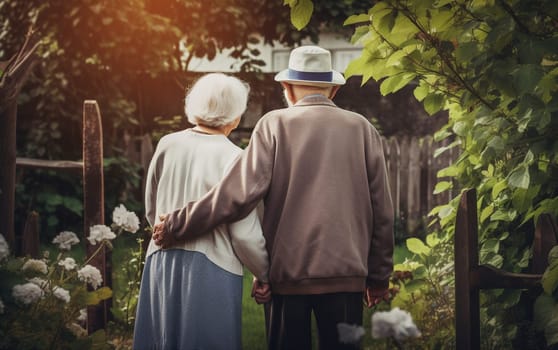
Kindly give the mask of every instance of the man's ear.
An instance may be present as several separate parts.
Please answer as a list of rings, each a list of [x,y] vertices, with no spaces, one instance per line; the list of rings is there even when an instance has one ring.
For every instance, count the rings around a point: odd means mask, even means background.
[[[332,87],[330,94],[329,99],[333,99],[335,96],[340,87],[341,86],[336,86]]]
[[[295,97],[294,90],[292,85],[284,82],[281,82],[282,87],[283,87],[286,92],[289,99],[293,104],[297,102]]]

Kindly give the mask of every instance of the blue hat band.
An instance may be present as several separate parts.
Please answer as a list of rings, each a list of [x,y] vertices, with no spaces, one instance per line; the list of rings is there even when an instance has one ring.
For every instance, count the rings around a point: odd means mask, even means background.
[[[304,72],[291,69],[288,69],[288,78],[294,80],[317,81],[330,82],[332,81],[333,73],[331,72]]]

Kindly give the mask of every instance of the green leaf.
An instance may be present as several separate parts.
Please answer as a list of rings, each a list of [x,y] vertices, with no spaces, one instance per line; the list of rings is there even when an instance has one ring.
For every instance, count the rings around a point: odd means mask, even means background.
[[[498,254],[493,254],[486,262],[486,263],[493,266],[497,268],[501,268],[503,264],[504,260],[502,256]]]
[[[405,284],[405,290],[411,293],[412,292],[418,291],[422,289],[427,286],[427,282],[425,280],[421,279],[414,279],[406,283]]]
[[[430,94],[424,98],[424,102],[423,102],[425,110],[428,114],[432,115],[441,110],[443,106],[445,100],[443,96],[439,94]]]
[[[521,94],[530,93],[534,91],[537,87],[544,74],[543,70],[541,69],[540,65],[536,64],[526,64],[520,66],[512,75],[514,76],[515,86]]]
[[[493,200],[495,200],[502,191],[507,188],[507,182],[505,179],[500,181],[493,186],[491,195]]]
[[[440,239],[438,237],[436,233],[431,233],[426,236],[426,242],[428,246],[432,248],[436,246],[440,243]]]
[[[463,43],[460,43],[455,52],[456,58],[461,62],[468,62],[472,59],[478,55],[478,44],[475,42],[467,42]]]
[[[530,178],[529,171],[527,166],[523,164],[522,164],[518,167],[509,175],[508,180],[509,185],[518,188],[528,189],[530,182]]]
[[[542,278],[541,283],[545,292],[549,295],[552,295],[556,289],[558,285],[558,264],[554,263],[549,266],[545,271]]]
[[[366,22],[370,22],[370,15],[368,14],[359,14],[357,15],[352,15],[347,18],[344,22],[343,25],[349,25],[353,24]]]
[[[481,249],[481,253],[487,254],[488,256],[488,253],[498,253],[500,245],[500,241],[496,239],[488,239],[482,244]]]
[[[505,210],[499,209],[491,215],[491,221],[501,221],[510,222],[514,220],[518,213],[514,210]]]
[[[397,91],[404,87],[417,76],[415,73],[401,73],[387,78],[381,83],[380,87],[380,91],[382,95],[386,95]]]
[[[436,185],[433,194],[438,194],[450,189],[453,188],[453,183],[449,181],[439,181]]]
[[[292,0],[288,5],[291,6],[291,22],[297,30],[303,29],[309,22],[311,18],[313,12],[314,6],[312,0],[299,0],[293,3]]]
[[[112,295],[112,290],[108,287],[103,287],[93,291],[91,291],[87,293],[87,297],[86,302],[87,305],[97,305],[103,300],[109,299]]]
[[[548,323],[545,327],[545,336],[547,345],[550,346],[554,345],[558,343],[558,316],[556,312],[556,307],[552,318],[550,319]]]
[[[414,89],[413,93],[415,97],[419,102],[423,100],[429,93],[430,92],[430,88],[425,84],[422,84],[422,83]]]
[[[556,301],[550,295],[546,294],[541,294],[536,300],[534,306],[534,324],[535,330],[539,331],[543,331],[546,325],[549,323],[551,319],[557,316],[557,308]]]
[[[495,205],[491,204],[487,206],[481,211],[480,220],[479,218],[481,224],[482,223],[487,220],[486,219],[490,217],[494,211],[494,206]]]
[[[430,248],[423,243],[422,241],[417,238],[413,238],[406,239],[406,243],[408,250],[415,254],[422,255],[420,254],[427,255],[428,255],[430,251]]]

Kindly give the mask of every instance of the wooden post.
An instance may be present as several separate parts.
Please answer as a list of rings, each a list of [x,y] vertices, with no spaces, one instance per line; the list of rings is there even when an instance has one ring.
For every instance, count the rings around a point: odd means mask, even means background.
[[[22,236],[22,255],[28,255],[34,258],[38,258],[40,253],[39,248],[39,244],[40,240],[39,235],[39,214],[35,211],[31,211],[28,215],[25,224],[24,230]]]
[[[540,215],[535,230],[535,235],[533,245],[533,251],[532,272],[538,274],[543,274],[548,264],[548,253],[557,243],[558,226],[551,215],[546,213]]]
[[[414,235],[419,227],[421,221],[420,202],[420,153],[421,151],[419,141],[416,137],[412,137],[409,142],[408,178],[405,180],[408,182],[407,191],[407,230],[409,234]]]
[[[84,211],[84,236],[89,236],[91,226],[105,223],[104,212],[104,188],[103,165],[103,142],[100,111],[96,101],[90,100],[84,101],[83,120],[83,163]],[[109,320],[111,301],[110,299],[103,302],[99,305],[88,307],[87,326],[88,333],[104,328]],[[104,248],[96,257],[92,259],[91,264],[99,269],[103,278],[103,285],[112,287],[112,282],[110,260],[111,258],[109,249]],[[89,257],[96,250],[97,246],[92,246],[87,242],[87,253]]]
[[[16,244],[14,226],[15,196],[16,160],[16,132],[17,102],[15,98],[8,101],[0,101],[7,104],[0,107],[0,119],[2,126],[0,129],[0,162],[2,169],[0,172],[0,234],[4,235],[13,252],[18,255],[19,250]]]
[[[478,284],[473,273],[478,264],[478,238],[476,192],[475,188],[463,192],[457,213],[456,219],[454,252],[455,256],[455,298],[456,350],[463,350],[480,349],[480,317]]]

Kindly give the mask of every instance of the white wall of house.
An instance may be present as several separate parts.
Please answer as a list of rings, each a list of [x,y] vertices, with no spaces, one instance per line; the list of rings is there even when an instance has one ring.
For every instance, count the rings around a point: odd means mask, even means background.
[[[332,33],[320,34],[318,45],[331,51],[333,68],[343,73],[349,62],[360,55],[362,47],[353,45],[345,37]],[[257,57],[267,63],[261,70],[267,73],[280,71],[287,68],[289,56],[291,48],[276,44],[275,46],[267,45],[252,46],[259,50],[261,54]],[[241,62],[228,57],[229,50],[219,54],[212,60],[193,58],[188,68],[189,71],[202,72],[238,72]],[[316,45],[309,40],[305,40],[302,45]]]

